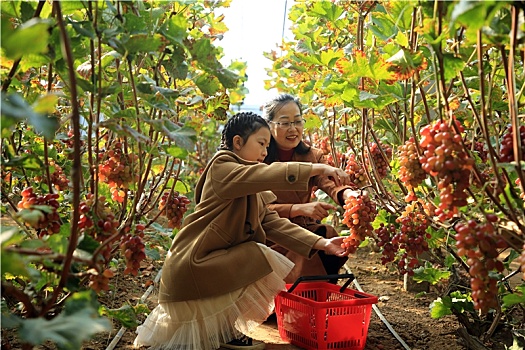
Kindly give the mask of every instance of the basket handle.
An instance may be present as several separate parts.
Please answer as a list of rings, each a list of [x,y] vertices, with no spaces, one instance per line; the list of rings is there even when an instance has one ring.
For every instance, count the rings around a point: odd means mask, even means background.
[[[288,293],[292,292],[297,286],[300,282],[305,281],[329,280],[334,279],[348,278],[348,279],[340,289],[341,294],[355,278],[354,274],[350,273],[348,274],[338,274],[322,275],[306,276],[302,276],[298,278],[292,286],[288,289]]]

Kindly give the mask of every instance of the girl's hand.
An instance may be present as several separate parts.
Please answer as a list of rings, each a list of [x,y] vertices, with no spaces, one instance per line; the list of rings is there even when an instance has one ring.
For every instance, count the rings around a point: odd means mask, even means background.
[[[342,246],[343,241],[345,237],[340,236],[334,237],[329,239],[323,238],[317,241],[313,248],[319,250],[323,250],[326,254],[333,255],[340,257],[348,256],[348,251],[344,248]]]
[[[335,210],[338,208],[331,204],[324,202],[308,202],[310,203],[298,204],[293,204],[290,215],[292,217],[301,216],[305,216],[313,218],[315,220],[321,220],[325,218],[329,215],[329,210]]]
[[[331,178],[337,186],[346,185],[352,186],[352,185],[356,186],[350,181],[350,176],[343,170],[339,168],[330,166],[326,164],[321,163],[317,163],[313,165],[312,175],[325,175]]]

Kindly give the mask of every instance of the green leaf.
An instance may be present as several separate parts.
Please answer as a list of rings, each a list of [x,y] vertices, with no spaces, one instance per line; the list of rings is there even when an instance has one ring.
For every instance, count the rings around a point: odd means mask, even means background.
[[[169,19],[163,26],[160,31],[163,35],[173,43],[183,44],[183,42],[187,35],[188,25],[189,27],[188,21],[183,12],[179,12],[174,16]]]
[[[430,314],[432,318],[437,319],[452,314],[451,307],[452,302],[450,297],[447,296],[443,298],[439,298],[431,303],[430,306]]]
[[[134,35],[131,35],[128,41],[123,45],[129,53],[134,54],[141,52],[156,52],[163,43],[162,41],[163,37],[159,34],[138,34]]]
[[[25,276],[29,277],[29,273],[26,266],[27,266],[26,260],[19,254],[2,249],[1,256],[0,255],[1,263],[1,271],[3,277],[7,272],[14,276]],[[5,235],[9,235],[11,233],[2,231],[1,237],[2,241],[7,238]],[[22,235],[17,235],[16,240],[22,238]],[[4,247],[4,242],[2,242],[2,247]],[[8,241],[12,241],[12,239],[8,239]]]
[[[49,236],[47,241],[50,248],[55,252],[60,254],[64,254],[68,251],[67,250],[69,242],[68,238],[64,235],[60,234],[54,234],[50,236]]]
[[[156,130],[167,136],[170,140],[174,141],[176,145],[185,149],[191,152],[194,148],[196,138],[196,134],[195,130],[187,127],[182,127],[166,119],[158,120],[145,119],[144,121],[152,126]]]
[[[21,321],[21,325],[19,330],[20,338],[34,345],[42,344],[46,341],[49,340],[56,344],[60,349],[81,349],[83,341],[87,340],[94,334],[111,330],[111,324],[107,319],[99,318],[91,308],[86,308],[68,315],[62,313],[51,320],[47,320],[42,318],[34,319],[29,319]]]
[[[215,72],[215,73],[218,79],[222,85],[226,88],[235,88],[240,78],[236,73],[230,70],[223,68],[219,69]]]
[[[333,67],[333,65],[339,58],[343,57],[343,53],[340,51],[329,50],[327,51],[322,51],[320,55],[320,60],[322,64],[328,67]]]
[[[444,67],[445,79],[448,81],[456,77],[465,67],[465,63],[462,58],[458,57],[456,57],[452,54],[444,54],[444,60],[443,58]]]
[[[398,32],[395,39],[395,42],[399,45],[405,48],[408,48],[409,45],[408,38],[403,32]]]
[[[503,297],[503,306],[506,308],[508,308],[514,305],[519,304],[525,304],[525,295],[521,294],[522,295],[512,294],[508,294]]]
[[[210,96],[213,95],[221,89],[218,79],[206,73],[204,73],[200,75],[194,80],[199,89],[205,94]]]
[[[175,146],[163,146],[164,149],[167,154],[176,158],[181,159],[185,159],[188,154],[188,151],[185,149]]]
[[[437,269],[432,267],[430,263],[427,262],[424,267],[422,266],[414,270],[413,280],[419,283],[427,281],[433,285],[439,283],[443,279],[448,279],[450,276],[450,271],[445,271]]]
[[[35,127],[35,131],[42,134],[45,137],[53,140],[55,132],[58,128],[59,124],[57,119],[54,115],[50,117],[42,113],[39,113],[29,106],[25,100],[19,94],[11,94],[9,95],[2,95],[1,103],[0,107],[3,121],[5,116],[6,117],[16,122],[26,120]],[[49,107],[49,103],[52,102],[54,97],[47,97],[40,100],[36,104],[37,108],[48,109]]]
[[[146,255],[149,259],[156,260],[158,260],[157,261],[161,259],[161,256],[158,249],[154,249],[148,248],[146,246],[145,251]]]
[[[311,10],[312,13],[315,14],[332,22],[336,21],[344,12],[342,8],[337,6],[329,1],[315,1]]]
[[[14,60],[18,59],[27,54],[44,53],[48,51],[48,40],[50,35],[48,30],[52,23],[51,20],[36,18],[32,18],[21,25],[13,31],[2,37],[1,45],[5,51],[6,56]]]
[[[137,319],[137,315],[135,312],[134,308],[129,305],[125,305],[117,309],[109,309],[102,305],[102,314],[114,319],[118,320],[123,326],[129,328],[133,328],[137,327],[138,323]]]
[[[521,294],[509,294],[503,297],[503,306],[507,308],[513,305],[518,304],[525,303],[525,286],[523,283],[522,285],[516,286],[516,290]]]
[[[452,11],[451,18],[451,22],[458,22],[464,25],[470,31],[476,31],[484,26],[487,20],[492,17],[490,14],[498,7],[498,3],[504,3],[504,2],[489,0],[480,1],[464,0],[460,0],[454,7]]]

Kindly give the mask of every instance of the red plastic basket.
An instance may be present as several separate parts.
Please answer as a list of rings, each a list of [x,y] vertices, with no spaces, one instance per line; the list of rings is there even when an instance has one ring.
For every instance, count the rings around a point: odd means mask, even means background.
[[[342,349],[361,350],[365,348],[372,307],[379,300],[376,296],[351,289],[345,289],[327,282],[311,282],[299,284],[294,289],[295,285],[287,284],[288,291],[283,291],[278,294],[275,301],[277,321],[280,337],[292,344],[305,349]]]

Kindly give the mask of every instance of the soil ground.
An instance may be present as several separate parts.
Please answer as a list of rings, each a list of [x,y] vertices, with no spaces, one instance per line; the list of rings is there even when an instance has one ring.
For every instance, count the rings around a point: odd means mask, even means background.
[[[453,315],[436,320],[430,317],[429,304],[438,297],[438,292],[431,287],[427,293],[406,292],[403,287],[403,281],[395,271],[380,264],[380,253],[375,253],[367,248],[360,248],[357,253],[350,257],[347,266],[356,277],[358,283],[365,293],[373,294],[380,299],[376,305],[380,312],[406,345],[406,347],[394,336],[376,313],[372,311],[366,344],[363,350],[463,350],[468,349],[457,334],[459,323]],[[146,261],[142,263],[141,274],[137,277],[125,276],[118,272],[114,280],[114,289],[101,297],[101,302],[109,308],[118,308],[126,304],[136,305],[153,282],[163,261]],[[115,321],[112,333],[99,334],[92,340],[84,344],[83,348],[92,350],[133,349],[134,329],[124,329]],[[300,348],[283,341],[279,335],[275,317],[270,317],[268,321],[259,327],[251,336],[264,342],[267,350],[295,350]],[[17,343],[9,333],[2,335],[2,349],[17,349]],[[156,306],[156,289],[145,300],[151,310]],[[498,346],[488,347],[497,350],[505,349],[499,341]],[[511,346],[512,338],[505,340],[506,345]],[[43,346],[39,349],[53,349],[53,346]],[[358,289],[352,283],[349,288]]]

